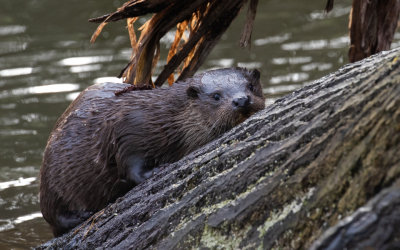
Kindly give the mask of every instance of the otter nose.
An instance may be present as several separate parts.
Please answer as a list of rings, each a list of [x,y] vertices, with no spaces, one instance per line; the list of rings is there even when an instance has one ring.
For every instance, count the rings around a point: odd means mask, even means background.
[[[233,102],[234,107],[240,108],[244,108],[248,106],[250,103],[250,97],[248,96],[244,96],[240,97],[233,99],[232,104]]]

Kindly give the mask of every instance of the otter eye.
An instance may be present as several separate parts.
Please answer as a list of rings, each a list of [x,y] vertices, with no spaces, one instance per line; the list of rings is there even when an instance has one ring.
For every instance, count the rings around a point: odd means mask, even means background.
[[[254,85],[251,83],[248,85],[248,89],[253,92],[255,89]]]
[[[221,99],[221,95],[219,93],[215,93],[213,96],[213,98],[217,101],[219,101]]]

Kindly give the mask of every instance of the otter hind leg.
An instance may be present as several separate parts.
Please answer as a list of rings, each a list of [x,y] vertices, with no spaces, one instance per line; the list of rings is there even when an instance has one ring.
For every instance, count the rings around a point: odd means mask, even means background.
[[[93,212],[83,211],[69,211],[58,214],[56,218],[57,220],[57,225],[52,227],[53,231],[53,234],[57,237],[69,231],[86,220],[91,216],[93,215]]]

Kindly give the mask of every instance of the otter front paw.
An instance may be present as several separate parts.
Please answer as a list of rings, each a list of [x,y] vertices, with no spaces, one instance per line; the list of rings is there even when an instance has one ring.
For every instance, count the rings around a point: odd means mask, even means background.
[[[128,181],[135,182],[133,183],[138,184],[149,178],[153,175],[153,169],[148,167],[149,166],[145,166],[145,161],[144,157],[133,155],[134,156],[130,156],[127,162],[126,176]]]

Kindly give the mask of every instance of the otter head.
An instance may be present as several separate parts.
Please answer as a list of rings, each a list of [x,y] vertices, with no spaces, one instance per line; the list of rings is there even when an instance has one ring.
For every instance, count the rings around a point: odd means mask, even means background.
[[[186,91],[191,103],[192,108],[196,110],[202,115],[202,119],[206,124],[214,133],[219,134],[226,131],[240,123],[256,112],[265,107],[265,99],[262,92],[262,88],[260,82],[260,74],[258,70],[254,70],[250,71],[242,68],[229,68],[210,71],[200,75],[198,79],[188,86]]]

